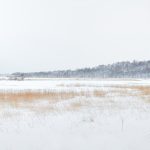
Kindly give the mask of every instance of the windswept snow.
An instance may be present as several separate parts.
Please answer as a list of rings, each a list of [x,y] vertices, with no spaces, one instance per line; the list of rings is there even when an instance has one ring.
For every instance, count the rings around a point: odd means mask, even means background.
[[[47,80],[36,80],[14,81],[0,81],[0,92],[6,94],[4,98],[1,95],[0,106],[0,149],[3,150],[76,150],[150,150],[150,94],[145,95],[141,95],[141,91],[138,90],[137,86],[150,87],[150,80],[145,80],[141,79],[137,80],[127,79],[109,79],[105,80],[99,79],[51,79]],[[49,99],[44,99],[25,102],[27,101],[25,100],[20,103],[13,98],[8,99],[7,93],[27,92],[25,91],[36,92],[43,92],[47,91],[64,92],[80,92],[84,91],[84,94],[80,95],[74,95],[68,99],[59,99],[55,100]],[[106,94],[98,93],[102,91]],[[91,93],[98,92],[92,95]]]

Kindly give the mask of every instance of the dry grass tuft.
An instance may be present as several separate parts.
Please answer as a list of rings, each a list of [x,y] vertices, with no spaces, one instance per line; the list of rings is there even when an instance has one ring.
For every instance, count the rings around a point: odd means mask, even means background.
[[[81,109],[82,107],[86,107],[90,106],[90,102],[83,100],[82,101],[72,102],[71,103],[67,109],[67,110],[71,111],[70,110],[72,111]]]
[[[78,109],[82,107],[84,105],[80,102],[75,102],[73,103],[72,103],[70,107],[71,107],[71,110]]]
[[[138,91],[140,91],[141,95],[146,96],[150,96],[150,86],[133,86],[132,89],[134,89]]]
[[[104,97],[106,94],[104,91],[96,90],[93,91],[93,96],[96,97]]]
[[[27,91],[28,92],[24,91],[26,92],[17,92],[13,93],[9,92],[1,92],[0,95],[0,102],[4,102],[9,101],[9,102],[14,101],[18,102],[21,101],[30,102],[36,100],[44,100],[42,99],[54,101],[60,100],[69,99],[73,98],[77,96],[80,96],[80,93],[72,92],[56,92],[51,91],[47,92],[48,91],[43,92],[39,92]]]
[[[136,86],[135,85],[131,86],[117,86],[112,88],[116,88],[116,89],[115,91],[119,93],[123,96],[135,96],[139,97],[143,99],[145,99],[149,101],[150,101],[150,86],[144,85],[136,85]]]
[[[60,101],[72,99],[76,97],[90,97],[94,96],[97,97],[101,97],[105,95],[104,92],[96,90],[97,91],[82,91],[78,92],[72,91],[53,91],[43,91],[45,92],[37,91],[32,91],[14,92],[0,92],[0,104],[4,103],[7,104],[11,105],[18,108],[27,107],[32,109],[36,107],[36,102],[38,102],[47,101],[49,105],[53,103],[59,102]]]

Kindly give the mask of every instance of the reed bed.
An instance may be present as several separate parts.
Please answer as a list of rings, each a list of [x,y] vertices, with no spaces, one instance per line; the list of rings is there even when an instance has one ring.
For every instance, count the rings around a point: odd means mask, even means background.
[[[13,92],[0,92],[0,102],[6,102],[17,101],[15,102],[23,101],[28,102],[40,100],[48,100],[53,101],[62,100],[66,100],[71,99],[77,97],[92,97],[92,96],[96,97],[100,97],[105,96],[105,93],[103,91],[99,90],[96,90],[92,91],[78,91],[80,92],[72,91],[29,91]]]

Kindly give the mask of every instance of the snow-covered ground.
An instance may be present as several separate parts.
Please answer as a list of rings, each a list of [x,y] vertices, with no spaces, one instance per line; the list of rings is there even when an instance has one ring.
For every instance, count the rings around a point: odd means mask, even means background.
[[[150,87],[150,80],[146,79],[105,79],[107,80],[99,79],[50,79],[46,80],[36,80],[14,81],[0,81],[0,93],[5,93],[4,99],[0,99],[0,150],[150,150],[150,94],[144,88],[145,94],[140,91],[141,87],[148,88]],[[7,93],[27,92],[25,91],[36,92],[54,91],[58,93],[61,92],[77,92],[75,93],[84,92],[84,94],[77,94],[66,100],[62,99],[56,101],[48,100],[44,98],[36,101],[24,101],[20,104],[16,103],[16,99],[12,98],[8,101]],[[11,105],[13,100],[16,105]]]

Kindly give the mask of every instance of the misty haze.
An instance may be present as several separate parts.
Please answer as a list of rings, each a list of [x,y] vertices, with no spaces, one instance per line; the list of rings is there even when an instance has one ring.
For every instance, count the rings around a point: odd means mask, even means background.
[[[150,150],[150,43],[150,1],[146,0],[128,0],[124,1],[112,0],[30,0],[1,0],[0,3],[0,142],[0,150]]]

